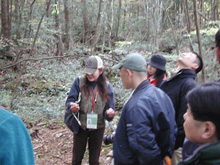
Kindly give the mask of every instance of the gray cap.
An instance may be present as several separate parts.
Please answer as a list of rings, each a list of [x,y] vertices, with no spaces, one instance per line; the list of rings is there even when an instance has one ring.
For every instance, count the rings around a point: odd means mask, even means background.
[[[120,63],[113,66],[112,69],[121,69],[119,68],[123,67],[136,71],[141,72],[145,72],[147,71],[146,66],[146,61],[142,55],[137,53],[133,53],[126,55]]]

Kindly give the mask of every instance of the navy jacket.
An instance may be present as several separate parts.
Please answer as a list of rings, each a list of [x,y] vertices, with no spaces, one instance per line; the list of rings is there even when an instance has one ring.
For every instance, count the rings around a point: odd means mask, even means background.
[[[115,165],[121,164],[128,165],[135,164],[133,165],[144,164],[144,165],[151,164],[160,164],[163,158],[167,155],[172,156],[175,140],[176,127],[175,120],[175,112],[172,103],[170,99],[163,91],[156,87],[155,87],[146,80],[137,87],[130,98],[124,106],[122,112],[116,131],[115,137],[114,139],[113,150]]]
[[[177,125],[178,129],[175,146],[175,149],[179,149],[178,148],[183,146],[185,135],[184,131],[183,126],[184,121],[183,116],[185,113],[187,109],[187,104],[185,96],[190,90],[196,86],[196,80],[195,82],[196,75],[195,71],[194,71],[190,69],[182,69],[175,75],[169,79],[168,79],[164,81],[163,82],[160,87],[171,99],[175,109],[175,118]]]

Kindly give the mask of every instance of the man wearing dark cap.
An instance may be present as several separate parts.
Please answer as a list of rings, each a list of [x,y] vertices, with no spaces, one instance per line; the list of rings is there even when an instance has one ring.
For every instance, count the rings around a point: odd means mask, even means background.
[[[165,93],[148,82],[146,74],[146,62],[142,55],[135,53],[126,55],[123,60],[118,64],[112,67],[112,69],[120,69],[121,77],[122,82],[125,89],[131,89],[133,90],[130,96],[127,101],[124,105],[120,119],[116,130],[113,147],[114,161],[115,165],[122,164],[126,165],[130,165],[145,164],[143,165],[161,164],[165,156],[172,156],[175,139],[176,128],[175,119],[175,112],[172,103],[170,99]]]
[[[168,94],[172,101],[175,109],[175,118],[177,125],[178,129],[176,138],[174,156],[173,154],[172,160],[172,164],[178,164],[178,162],[182,160],[182,150],[183,144],[185,137],[183,126],[184,121],[183,116],[186,112],[187,108],[187,103],[185,97],[188,92],[196,86],[196,80],[195,82],[196,74],[198,73],[202,70],[203,64],[202,60],[200,56],[194,52],[189,52],[191,53],[183,53],[181,57],[177,60],[177,68],[178,72],[172,77],[171,78],[166,80],[162,83],[160,87],[164,92]]]

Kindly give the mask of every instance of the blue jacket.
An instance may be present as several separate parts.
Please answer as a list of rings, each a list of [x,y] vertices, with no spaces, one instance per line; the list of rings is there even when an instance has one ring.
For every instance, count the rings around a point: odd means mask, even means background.
[[[185,113],[187,109],[187,104],[185,96],[190,90],[196,86],[196,80],[195,82],[196,75],[195,71],[194,71],[190,69],[182,69],[176,74],[172,77],[171,78],[164,81],[163,82],[160,87],[171,99],[175,109],[175,118],[177,125],[178,129],[175,146],[175,149],[179,149],[178,148],[183,146],[185,135],[184,131],[183,126],[184,121],[183,116]]]
[[[7,111],[0,108],[0,164],[3,165],[16,165],[14,164],[21,165],[33,165],[35,164],[34,159],[34,154],[31,139],[29,133],[21,119],[17,116]]]
[[[176,127],[175,120],[175,112],[171,101],[169,97],[160,89],[155,87],[146,80],[137,87],[130,98],[124,106],[122,112],[116,131],[113,147],[114,159],[116,165],[119,164],[131,165],[132,164],[136,165],[141,164],[147,165],[148,164],[160,164],[163,158],[167,155],[172,156],[175,140]]]

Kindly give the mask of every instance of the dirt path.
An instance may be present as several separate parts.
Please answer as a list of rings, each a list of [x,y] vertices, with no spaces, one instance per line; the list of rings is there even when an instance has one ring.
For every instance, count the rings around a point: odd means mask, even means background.
[[[56,125],[52,123],[48,124],[38,123],[36,126],[32,126],[29,130],[30,134],[31,134],[34,151],[35,157],[35,161],[36,165],[71,165],[72,156],[72,152],[73,136],[72,132],[65,126]],[[103,145],[100,158],[100,164],[103,165],[110,165],[111,159],[108,155],[111,150],[112,146],[109,146]],[[83,161],[82,165],[88,165],[88,151],[86,151]]]

